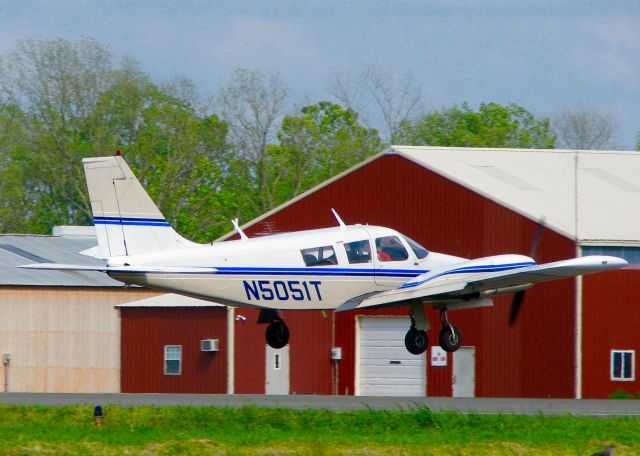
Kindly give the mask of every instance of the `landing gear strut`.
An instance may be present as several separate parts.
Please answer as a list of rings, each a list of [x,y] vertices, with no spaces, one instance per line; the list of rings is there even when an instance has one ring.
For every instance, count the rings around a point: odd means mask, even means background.
[[[413,309],[410,313],[411,322],[411,326],[406,334],[405,339],[405,345],[407,350],[411,353],[415,355],[419,355],[425,352],[428,345],[428,337],[426,331],[417,329]]]
[[[261,309],[258,319],[258,323],[269,323],[269,324],[266,330],[266,343],[273,348],[278,349],[282,348],[287,345],[289,338],[289,329],[281,317],[279,312],[274,309]]]
[[[442,327],[439,334],[439,343],[442,349],[447,352],[455,352],[460,348],[461,340],[461,336],[458,329],[448,321],[446,309],[440,309],[440,316]]]

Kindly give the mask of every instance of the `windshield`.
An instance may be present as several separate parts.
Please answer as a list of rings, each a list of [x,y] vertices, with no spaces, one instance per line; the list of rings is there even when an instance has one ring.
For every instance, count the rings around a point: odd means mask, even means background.
[[[415,241],[405,235],[403,235],[408,244],[415,254],[418,259],[422,259],[426,258],[428,254],[428,250],[423,247]]]

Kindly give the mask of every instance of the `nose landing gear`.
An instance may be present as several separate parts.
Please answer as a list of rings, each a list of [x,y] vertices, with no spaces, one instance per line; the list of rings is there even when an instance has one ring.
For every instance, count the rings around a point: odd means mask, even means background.
[[[442,349],[447,352],[455,352],[460,348],[461,338],[458,328],[453,325],[448,321],[446,308],[440,311],[440,316],[442,327],[439,334],[439,343]]]

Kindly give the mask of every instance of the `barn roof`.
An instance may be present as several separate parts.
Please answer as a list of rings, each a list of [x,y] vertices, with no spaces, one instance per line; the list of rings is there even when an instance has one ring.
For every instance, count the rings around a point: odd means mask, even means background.
[[[575,239],[582,245],[640,246],[640,182],[637,178],[640,168],[640,153],[625,151],[596,151],[545,149],[511,149],[461,148],[393,145],[384,152],[372,157],[247,223],[242,228],[251,226],[313,193],[363,168],[368,164],[387,155],[399,155],[534,221],[544,219],[547,227],[571,239]],[[233,231],[218,239],[225,240],[232,236]]]
[[[81,287],[122,287],[123,284],[110,278],[106,274],[98,272],[63,271],[30,270],[17,268],[17,266],[33,263],[45,262],[64,263],[86,265],[104,265],[104,261],[78,253],[98,245],[95,236],[82,236],[78,237],[2,234],[0,238],[0,286],[58,286]]]
[[[640,170],[640,152],[608,151],[540,150],[392,146],[386,153],[400,155],[533,220],[545,219],[547,226],[583,244],[640,244],[640,182],[637,177]]]
[[[160,308],[187,307],[225,307],[224,305],[191,297],[170,293],[143,299],[136,301],[117,305],[114,307],[121,308],[149,307]]]

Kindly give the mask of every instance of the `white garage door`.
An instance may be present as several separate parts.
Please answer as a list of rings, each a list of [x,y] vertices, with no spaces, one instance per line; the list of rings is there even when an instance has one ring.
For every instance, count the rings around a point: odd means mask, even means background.
[[[404,337],[410,325],[409,317],[359,317],[358,346],[359,353],[356,395],[369,396],[425,396],[426,381],[425,354],[417,356],[409,353],[404,346]]]

